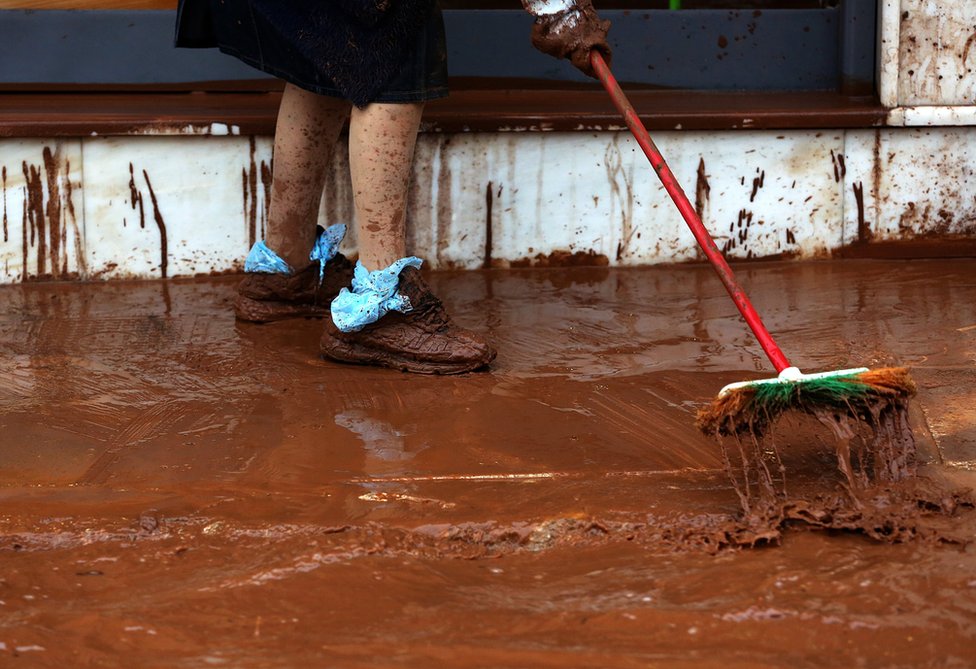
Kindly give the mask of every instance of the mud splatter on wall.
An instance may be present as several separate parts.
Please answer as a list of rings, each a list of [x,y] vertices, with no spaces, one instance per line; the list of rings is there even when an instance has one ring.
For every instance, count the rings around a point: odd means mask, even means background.
[[[174,277],[239,270],[249,244],[264,235],[270,200],[272,162],[270,138],[113,137],[58,141],[0,140],[0,206],[3,210],[3,234],[0,238],[0,282],[81,276],[92,278]],[[976,128],[931,128],[923,130],[891,129],[838,132],[804,131],[666,132],[660,137],[672,166],[717,241],[737,259],[792,255],[813,258],[859,239],[872,242],[976,234]],[[423,135],[420,140],[409,199],[408,241],[432,268],[505,267],[528,258],[533,266],[562,259],[607,258],[611,264],[630,265],[700,259],[699,250],[643,157],[635,152],[627,133],[558,133]],[[341,144],[327,178],[320,222],[353,222],[347,155]],[[82,143],[85,147],[85,191],[81,191]]]
[[[5,243],[9,241],[9,231],[7,205],[7,171],[6,166],[2,166],[2,189],[3,211],[3,217],[2,221],[3,231],[3,240]]]
[[[243,200],[243,210],[248,236],[248,249],[257,241],[264,238],[270,210],[272,177],[273,169],[272,161],[258,160],[257,155],[256,139],[252,135],[249,139],[249,165],[241,170],[241,177]]]
[[[971,105],[976,97],[976,2],[936,2],[932,0],[902,0],[901,28],[900,35],[899,103],[905,105]]]
[[[168,240],[166,225],[159,207],[159,203],[146,168],[141,170],[142,180],[147,188],[153,212],[153,219],[159,232],[159,259],[158,268],[161,278],[167,278],[169,261]],[[129,203],[132,210],[138,212],[140,228],[146,228],[144,197],[140,187],[137,183],[134,166],[130,161],[129,166],[129,190],[130,196]],[[123,225],[127,224],[123,218]]]
[[[166,137],[113,137],[85,139],[85,227],[90,278],[100,279],[180,277],[240,270],[248,248],[248,219],[242,212],[241,170],[248,171],[253,161],[257,189],[254,234],[261,234],[263,203],[261,166],[265,162],[266,180],[270,180],[271,142],[268,138],[255,137],[253,150],[249,137]]]
[[[82,247],[83,241],[74,201],[80,182],[78,173],[72,173],[72,159],[76,154],[77,143],[59,142],[19,141],[9,143],[0,172],[2,188],[2,245],[0,249],[0,280],[23,281],[42,279],[74,279],[84,274]],[[21,227],[19,234],[16,229],[18,219]]]
[[[876,157],[879,179],[875,190],[871,195],[877,209],[877,220],[872,231],[865,229],[870,241],[908,240],[922,238],[972,237],[976,232],[976,137],[972,128],[886,130],[879,131]]]
[[[863,181],[858,181],[852,185],[857,211],[857,241],[863,243],[870,239],[871,232],[867,222],[865,213],[864,190]]]
[[[634,225],[634,182],[633,165],[625,165],[618,142],[622,135],[617,134],[612,142],[608,143],[604,156],[604,161],[610,186],[611,200],[611,216],[619,215],[621,225],[620,238],[617,246],[615,260],[620,261],[627,255],[631,241],[637,231]]]
[[[695,211],[699,218],[704,221],[706,218],[706,208],[710,199],[711,191],[711,187],[708,180],[704,157],[700,159],[697,172],[696,185]]]
[[[168,244],[166,226],[160,211],[156,195],[154,191],[147,171],[143,168],[142,173],[148,189],[153,209],[154,220],[159,231],[160,245],[160,271],[162,278],[167,278],[168,260]]]

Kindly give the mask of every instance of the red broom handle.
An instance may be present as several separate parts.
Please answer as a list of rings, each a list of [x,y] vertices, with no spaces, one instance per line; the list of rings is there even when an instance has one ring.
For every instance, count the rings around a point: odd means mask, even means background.
[[[621,89],[599,51],[594,49],[590,52],[591,65],[630,129],[706,256],[726,288],[730,296],[778,373],[791,366],[789,362],[771,336],[707,230],[639,118],[634,108]]]

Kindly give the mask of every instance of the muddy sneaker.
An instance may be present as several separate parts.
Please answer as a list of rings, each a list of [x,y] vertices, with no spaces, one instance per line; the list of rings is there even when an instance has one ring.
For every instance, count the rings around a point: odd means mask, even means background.
[[[310,257],[313,262],[308,267],[296,272],[262,242],[258,242],[251,251],[245,264],[246,275],[239,285],[234,307],[236,317],[240,320],[261,323],[301,317],[322,317],[328,314],[331,301],[343,287],[349,286],[353,275],[353,264],[336,250],[345,232],[345,226],[335,225],[320,233]]]
[[[392,291],[365,306],[360,301],[362,284],[356,281],[369,273],[357,266],[356,278],[353,282],[354,292],[344,291],[333,305],[332,318],[326,318],[320,349],[323,357],[341,362],[388,367],[407,372],[427,374],[455,374],[473,371],[488,365],[497,355],[487,342],[478,335],[454,324],[419,272],[419,260],[400,269],[398,279],[393,273]],[[360,316],[362,311],[372,311],[367,320],[379,313],[378,319],[361,326],[348,321],[350,307]],[[373,309],[380,302],[386,302],[386,308]]]
[[[339,254],[326,264],[323,279],[319,283],[319,266],[316,262],[300,272],[292,274],[279,274],[257,273],[247,274],[238,287],[238,294],[234,305],[235,315],[239,320],[260,323],[303,317],[321,318],[328,314],[331,301],[342,288],[349,285],[353,272],[353,265],[343,255]]]

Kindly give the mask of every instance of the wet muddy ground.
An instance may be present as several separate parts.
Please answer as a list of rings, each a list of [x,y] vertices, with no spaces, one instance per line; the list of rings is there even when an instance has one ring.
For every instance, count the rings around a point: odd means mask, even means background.
[[[488,333],[500,351],[491,372],[432,379],[323,362],[316,355],[320,323],[305,321],[257,326],[235,324],[230,307],[236,278],[84,285],[46,284],[0,287],[0,666],[82,667],[969,667],[976,659],[976,513],[962,506],[951,513],[918,513],[928,533],[904,543],[881,542],[856,534],[787,526],[777,544],[755,549],[723,549],[708,532],[740,511],[716,444],[696,431],[694,413],[727,382],[768,375],[769,368],[708,267],[620,270],[578,268],[434,274],[431,280],[460,323]],[[908,364],[920,390],[911,415],[922,458],[920,475],[938,491],[976,486],[976,261],[943,260],[757,264],[741,267],[741,278],[783,349],[805,370]],[[828,432],[813,422],[798,419],[779,429],[791,493],[841,489]]]

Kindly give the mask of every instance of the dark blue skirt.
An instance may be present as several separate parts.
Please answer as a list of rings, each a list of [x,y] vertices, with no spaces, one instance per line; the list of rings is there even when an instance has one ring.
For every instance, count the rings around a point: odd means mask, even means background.
[[[389,10],[373,16],[359,14],[354,8],[376,0],[180,0],[177,13],[176,46],[199,48],[216,47],[250,65],[309,91],[349,100],[360,107],[371,102],[396,103],[426,101],[447,96],[447,58],[443,20],[435,0],[392,0]]]

